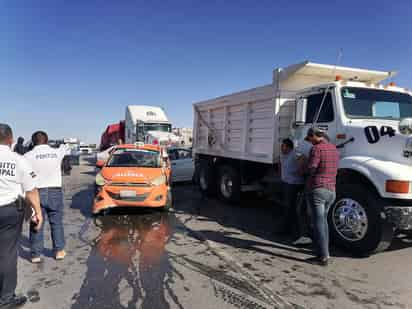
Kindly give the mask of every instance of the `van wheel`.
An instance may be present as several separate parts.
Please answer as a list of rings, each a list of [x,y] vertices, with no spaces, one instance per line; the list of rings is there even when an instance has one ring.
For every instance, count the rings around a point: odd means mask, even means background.
[[[332,237],[338,245],[358,255],[366,255],[372,253],[386,250],[390,245],[394,235],[394,227],[384,220],[381,215],[383,208],[382,202],[378,198],[374,192],[364,185],[358,184],[345,184],[339,186],[336,200],[329,214],[329,219]]]
[[[219,171],[218,191],[220,198],[226,202],[235,203],[240,201],[241,191],[241,186],[239,173],[231,166],[222,166]]]
[[[211,165],[208,161],[204,160],[203,160],[199,162],[198,179],[198,185],[200,190],[202,194],[210,197],[215,195],[216,193],[216,186],[215,177],[213,169]]]

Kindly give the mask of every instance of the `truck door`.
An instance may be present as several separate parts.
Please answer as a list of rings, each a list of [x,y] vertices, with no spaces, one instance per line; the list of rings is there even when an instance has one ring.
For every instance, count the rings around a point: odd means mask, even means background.
[[[303,139],[306,135],[308,129],[313,126],[314,120],[315,122],[318,115],[316,126],[320,127],[327,131],[327,135],[332,143],[336,143],[336,135],[337,131],[336,122],[336,113],[334,93],[334,89],[329,89],[322,106],[321,110],[319,111],[322,101],[325,95],[325,89],[320,90],[308,93],[300,98],[306,98],[306,115],[304,123],[299,126],[295,131],[295,137],[298,141]]]
[[[146,142],[145,140],[144,123],[140,121],[138,121],[136,127],[136,142]]]

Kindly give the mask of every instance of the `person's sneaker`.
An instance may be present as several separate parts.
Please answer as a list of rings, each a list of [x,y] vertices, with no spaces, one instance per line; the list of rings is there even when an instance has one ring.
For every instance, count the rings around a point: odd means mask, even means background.
[[[14,295],[11,299],[4,303],[1,303],[0,305],[0,309],[10,309],[20,307],[24,305],[27,301],[27,297],[20,295]]]
[[[301,236],[303,237],[300,237],[294,240],[292,243],[294,246],[304,246],[312,244],[312,242],[311,238],[305,236]]]
[[[41,263],[42,261],[41,257],[39,256],[35,256],[31,258],[31,263],[36,264]]]
[[[55,259],[58,260],[63,260],[65,258],[66,254],[67,253],[63,250],[60,250],[56,252]]]

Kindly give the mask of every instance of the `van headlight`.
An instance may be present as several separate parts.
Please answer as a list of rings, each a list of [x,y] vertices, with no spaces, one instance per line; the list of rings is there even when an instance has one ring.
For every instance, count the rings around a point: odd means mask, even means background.
[[[162,175],[158,177],[153,179],[152,181],[151,179],[151,185],[154,186],[158,186],[162,185],[166,183],[166,176],[164,175]]]
[[[95,181],[96,185],[99,186],[104,186],[107,182],[105,178],[100,174],[102,173],[98,173],[96,176]]]

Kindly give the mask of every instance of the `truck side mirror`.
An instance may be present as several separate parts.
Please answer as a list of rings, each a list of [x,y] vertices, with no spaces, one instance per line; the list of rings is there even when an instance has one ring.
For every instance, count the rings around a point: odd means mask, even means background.
[[[307,99],[305,98],[300,98],[296,100],[295,121],[295,126],[300,126],[304,124],[305,124],[306,120],[307,102]]]
[[[96,167],[98,168],[102,168],[104,166],[105,162],[104,160],[97,160],[96,163]]]

